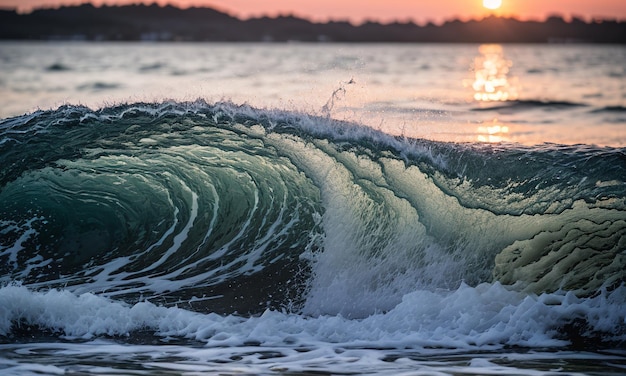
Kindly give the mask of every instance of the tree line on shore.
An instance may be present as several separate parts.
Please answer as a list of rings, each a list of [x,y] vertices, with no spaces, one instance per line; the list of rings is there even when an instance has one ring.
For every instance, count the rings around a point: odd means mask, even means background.
[[[440,43],[547,43],[552,42],[611,43],[626,44],[626,22],[619,20],[605,20],[588,22],[579,18],[573,18],[568,21],[559,16],[553,16],[543,21],[523,21],[513,18],[503,18],[492,16],[479,20],[462,21],[451,20],[439,25],[431,23],[420,25],[410,22],[379,23],[370,21],[356,26],[347,21],[333,21],[318,23],[292,16],[264,17],[242,20],[211,8],[189,8],[183,9],[172,6],[145,5],[109,6],[96,7],[90,4],[40,9],[22,15],[14,10],[0,10],[0,39],[13,40],[159,41],[283,42],[288,41],[317,42],[417,42]]]

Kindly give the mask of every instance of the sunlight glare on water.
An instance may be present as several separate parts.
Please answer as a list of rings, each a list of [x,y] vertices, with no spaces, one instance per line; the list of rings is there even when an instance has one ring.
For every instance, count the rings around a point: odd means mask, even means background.
[[[511,82],[515,79],[508,77],[509,72],[512,62],[504,57],[502,45],[483,45],[479,47],[480,56],[476,57],[474,63],[475,79],[471,85],[475,92],[474,99],[478,101],[504,101],[517,99],[516,86]]]

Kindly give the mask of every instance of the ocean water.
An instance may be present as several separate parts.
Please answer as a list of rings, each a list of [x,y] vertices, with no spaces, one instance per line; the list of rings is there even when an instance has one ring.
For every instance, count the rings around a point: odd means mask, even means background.
[[[626,371],[626,72],[625,46],[559,45],[441,45],[0,43],[0,374],[153,374],[176,375],[217,374],[307,375],[312,374],[465,375],[623,375]]]

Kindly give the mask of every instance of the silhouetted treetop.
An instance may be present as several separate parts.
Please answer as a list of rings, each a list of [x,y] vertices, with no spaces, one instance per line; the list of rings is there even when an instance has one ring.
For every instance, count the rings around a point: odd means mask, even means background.
[[[423,26],[410,22],[396,22],[385,24],[369,21],[360,25],[354,25],[346,21],[333,21],[319,23],[289,15],[272,18],[264,17],[242,20],[212,8],[178,8],[170,5],[166,6],[136,4],[124,6],[106,6],[96,7],[90,4],[57,8],[39,9],[27,14],[20,14],[12,10],[0,10],[0,39],[31,40],[107,40],[204,41],[309,41],[340,42],[418,42],[455,43],[540,43],[554,42],[626,43],[626,22],[613,20],[587,22],[575,16],[568,22],[560,16],[552,15],[544,21],[521,21],[514,18],[501,18],[492,16],[479,20],[450,20],[440,25],[429,23]]]

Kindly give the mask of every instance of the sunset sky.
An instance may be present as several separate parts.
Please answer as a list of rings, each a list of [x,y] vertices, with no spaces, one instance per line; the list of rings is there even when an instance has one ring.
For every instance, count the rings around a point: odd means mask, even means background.
[[[210,6],[242,18],[266,15],[292,14],[317,21],[338,20],[349,20],[355,23],[371,20],[386,22],[397,20],[404,21],[410,20],[420,23],[429,21],[440,22],[454,18],[466,19],[483,17],[490,14],[506,16],[514,16],[521,19],[536,19],[541,20],[552,14],[558,14],[568,17],[575,15],[589,20],[593,18],[611,18],[626,19],[626,0],[503,0],[501,9],[490,11],[483,7],[482,0],[439,0],[435,1],[401,0],[371,0],[367,1],[347,0],[320,0],[301,2],[290,0],[278,0],[268,1],[246,0],[150,0],[142,2],[149,3],[170,4],[182,7],[197,6]],[[68,5],[74,5],[86,2],[85,0],[0,0],[0,7],[18,9],[25,12],[34,7]],[[92,4],[99,5],[127,4],[141,2],[138,0],[92,0]]]

